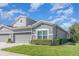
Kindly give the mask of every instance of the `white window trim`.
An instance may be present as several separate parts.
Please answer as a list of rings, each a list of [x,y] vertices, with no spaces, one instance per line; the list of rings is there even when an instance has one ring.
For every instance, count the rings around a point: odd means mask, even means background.
[[[38,34],[37,36],[38,32],[38,31],[45,30],[47,31],[47,39],[49,39],[49,29],[46,29],[42,28],[40,29],[36,29],[36,39],[38,39]],[[42,38],[42,40],[43,40],[43,39]]]

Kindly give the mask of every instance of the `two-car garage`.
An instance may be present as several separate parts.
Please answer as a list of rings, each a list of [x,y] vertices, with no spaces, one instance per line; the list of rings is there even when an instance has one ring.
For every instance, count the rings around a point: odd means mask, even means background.
[[[31,34],[30,33],[26,34],[28,33],[17,33],[19,34],[14,34],[14,37],[13,35],[15,42],[16,43],[30,43],[31,38]],[[0,42],[7,42],[9,38],[9,34],[0,34]]]
[[[21,29],[11,29],[7,27],[3,26],[1,27],[0,28],[0,42],[7,42],[10,37],[12,40],[13,41],[15,41],[15,43],[30,43],[31,39],[31,31],[29,29],[27,32],[27,29],[19,30]]]

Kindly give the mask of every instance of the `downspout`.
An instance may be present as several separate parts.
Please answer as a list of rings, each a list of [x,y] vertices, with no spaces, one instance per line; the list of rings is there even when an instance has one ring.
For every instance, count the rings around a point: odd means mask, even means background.
[[[55,25],[54,29],[55,27],[55,31],[54,36],[55,34],[54,40],[57,40],[57,25]],[[56,43],[57,42],[53,41],[53,45],[56,45]]]
[[[32,27],[31,30],[31,35],[30,44],[33,39],[32,32]]]
[[[56,26],[56,40],[57,38],[57,24]]]

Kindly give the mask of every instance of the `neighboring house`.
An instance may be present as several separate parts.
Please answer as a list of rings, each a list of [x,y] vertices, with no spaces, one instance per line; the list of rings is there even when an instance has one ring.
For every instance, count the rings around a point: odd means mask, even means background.
[[[11,25],[13,26],[9,26],[1,25],[0,28],[0,42],[7,42],[10,37],[12,41],[18,43],[30,43],[32,39],[33,40],[38,39],[44,40],[42,39],[47,40],[62,39],[66,39],[68,34],[67,32],[60,27],[55,24],[53,24],[47,21],[39,20],[41,21],[36,21],[29,18],[25,16],[19,16],[16,21],[16,22]]]

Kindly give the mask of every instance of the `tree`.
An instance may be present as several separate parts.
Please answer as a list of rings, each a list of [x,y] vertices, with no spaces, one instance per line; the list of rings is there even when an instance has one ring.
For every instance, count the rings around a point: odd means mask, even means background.
[[[79,41],[79,23],[77,23],[79,22],[75,23],[69,28],[70,32],[70,36],[72,40],[77,41]]]

